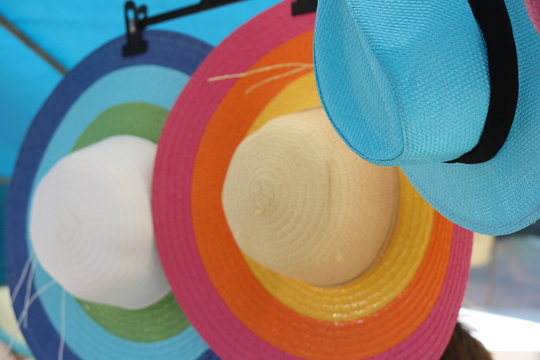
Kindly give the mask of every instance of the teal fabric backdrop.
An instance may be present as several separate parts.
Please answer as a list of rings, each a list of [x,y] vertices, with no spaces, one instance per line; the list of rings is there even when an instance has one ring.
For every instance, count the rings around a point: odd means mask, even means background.
[[[0,0],[0,15],[9,21],[67,68],[70,69],[88,54],[105,42],[124,33],[123,6],[125,0],[82,0],[78,1],[60,0]],[[10,177],[26,130],[39,107],[63,76],[31,51],[0,25],[0,107],[2,111],[0,118],[0,177]],[[243,23],[262,11],[279,2],[279,0],[247,0],[153,26],[150,29],[165,29],[182,32],[201,39],[215,46]],[[136,0],[137,5],[147,4],[149,16],[199,3],[199,0]]]

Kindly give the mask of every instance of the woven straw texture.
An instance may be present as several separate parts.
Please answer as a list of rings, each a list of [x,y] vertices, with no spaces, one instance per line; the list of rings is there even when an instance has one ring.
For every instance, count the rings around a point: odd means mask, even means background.
[[[222,207],[222,189],[232,156],[240,143],[271,119],[319,106],[311,68],[297,66],[312,63],[313,15],[290,17],[290,1],[286,1],[243,26],[211,53],[189,83],[170,114],[159,144],[154,178],[153,207],[157,241],[164,268],[174,293],[191,322],[216,353],[226,359],[306,359],[335,360],[375,358],[380,359],[436,359],[441,355],[454,327],[468,274],[471,234],[435,213],[414,190],[403,176],[399,174],[399,210],[395,229],[386,254],[394,258],[382,260],[368,273],[347,286],[319,288],[284,277],[245,258],[233,238]],[[291,68],[277,67],[288,63]]]
[[[315,44],[315,65],[320,95],[331,120],[342,137],[352,149],[367,160],[378,164],[401,166],[416,188],[434,208],[452,221],[473,231],[493,235],[507,234],[522,229],[540,218],[540,149],[537,145],[540,140],[540,42],[521,0],[507,0],[506,5],[510,15],[517,48],[520,74],[519,102],[514,124],[506,144],[494,159],[479,165],[448,164],[442,163],[460,156],[476,144],[484,124],[489,98],[489,88],[485,50],[482,37],[467,2],[427,1],[396,1],[320,0]]]
[[[354,151],[367,160],[378,164],[397,165],[451,160],[466,152],[476,144],[482,129],[488,103],[489,83],[484,50],[481,46],[482,38],[467,2],[436,0],[395,1],[321,0],[318,12],[315,45],[316,72],[321,95],[330,118],[337,130]],[[469,119],[483,119],[476,122]]]
[[[84,301],[73,297],[47,273],[36,258],[30,237],[29,214],[36,188],[40,182],[53,167],[70,154],[114,135],[133,135],[156,143],[169,110],[194,70],[212,48],[199,40],[175,33],[149,31],[144,34],[151,45],[148,53],[128,59],[122,57],[121,50],[126,38],[115,39],[94,52],[69,73],[50,96],[32,124],[20,154],[8,200],[6,231],[6,246],[8,277],[17,317],[29,346],[37,359],[164,359],[179,358],[188,360],[217,358],[190,325],[170,294],[151,305],[141,309],[131,310]],[[78,194],[80,202],[93,203],[85,194]]]

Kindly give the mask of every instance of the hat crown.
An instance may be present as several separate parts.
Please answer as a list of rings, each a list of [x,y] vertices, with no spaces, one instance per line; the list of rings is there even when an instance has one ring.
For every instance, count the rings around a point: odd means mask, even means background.
[[[331,120],[340,134],[354,151],[370,162],[385,165],[402,165],[453,160],[472,149],[477,144],[483,129],[488,109],[490,90],[487,57],[483,37],[467,1],[420,0],[414,1],[400,1],[320,0],[315,42],[316,68],[319,88]]]
[[[30,236],[35,253],[41,265],[60,285],[73,295],[83,300],[129,309],[144,308],[161,299],[169,290],[155,246],[150,205],[150,190],[156,146],[147,140],[131,136],[115,136],[77,151],[63,158],[45,175],[36,189],[30,213]]]
[[[260,264],[277,272],[317,286],[336,286],[351,281],[367,271],[378,259],[392,233],[397,205],[397,176],[395,170],[372,165],[357,157],[341,140],[332,129],[321,108],[274,119],[241,143],[232,159],[223,188],[223,205],[226,217],[237,244],[246,255]]]

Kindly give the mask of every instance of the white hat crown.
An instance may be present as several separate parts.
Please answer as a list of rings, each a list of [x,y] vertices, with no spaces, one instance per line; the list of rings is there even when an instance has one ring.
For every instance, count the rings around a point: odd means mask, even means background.
[[[145,139],[124,135],[112,137],[68,155],[55,165],[43,178],[35,191],[30,216],[30,236],[36,256],[43,268],[64,288],[74,296],[84,300],[129,309],[143,308],[156,302],[169,292],[169,286],[163,272],[155,245],[150,202],[152,171],[157,146]]]

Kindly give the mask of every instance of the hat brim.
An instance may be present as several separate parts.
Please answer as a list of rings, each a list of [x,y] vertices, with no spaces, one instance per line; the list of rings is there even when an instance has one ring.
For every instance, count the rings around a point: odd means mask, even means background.
[[[182,354],[183,359],[217,358],[189,324],[171,295],[145,309],[127,310],[89,303],[71,296],[46,273],[35,258],[28,235],[28,214],[34,190],[40,180],[58,161],[71,152],[111,136],[122,134],[134,135],[156,142],[168,112],[192,73],[211,50],[210,46],[194,38],[169,32],[145,32],[150,47],[147,53],[131,58],[122,58],[123,37],[114,40],[92,53],[67,75],[51,95],[35,119],[27,135],[18,160],[9,195],[6,220],[6,246],[8,274],[15,310],[25,337],[36,358],[49,359],[61,356],[66,359],[103,359],[118,358],[141,359],[169,359]]]
[[[404,271],[398,275],[390,270],[392,261],[381,260],[373,270],[350,285],[329,289],[315,288],[281,276],[248,261],[237,247],[226,222],[221,203],[221,191],[229,163],[238,144],[266,121],[279,116],[319,106],[312,70],[290,71],[281,65],[312,63],[311,48],[315,15],[291,16],[291,1],[285,1],[242,27],[211,53],[192,78],[170,114],[158,147],[153,190],[153,210],[158,245],[165,271],[175,295],[192,323],[219,356],[237,359],[320,359],[401,358],[432,359],[441,355],[453,330],[467,281],[472,234],[454,225],[435,213],[418,195],[404,177],[400,178],[400,212],[394,240],[385,255],[401,250],[403,257],[397,261]],[[424,239],[423,245],[398,247],[399,240]],[[231,74],[251,72],[239,80]],[[419,254],[418,261],[410,260]]]
[[[460,164],[429,164],[403,167],[404,172],[416,188],[432,206],[449,219],[472,231],[489,235],[504,235],[518,231],[530,225],[540,218],[540,146],[540,120],[540,63],[537,58],[540,54],[540,41],[528,18],[522,1],[506,1],[511,18],[517,48],[520,74],[519,78],[520,86],[517,111],[510,135],[500,152],[491,160],[485,163],[472,165]]]

